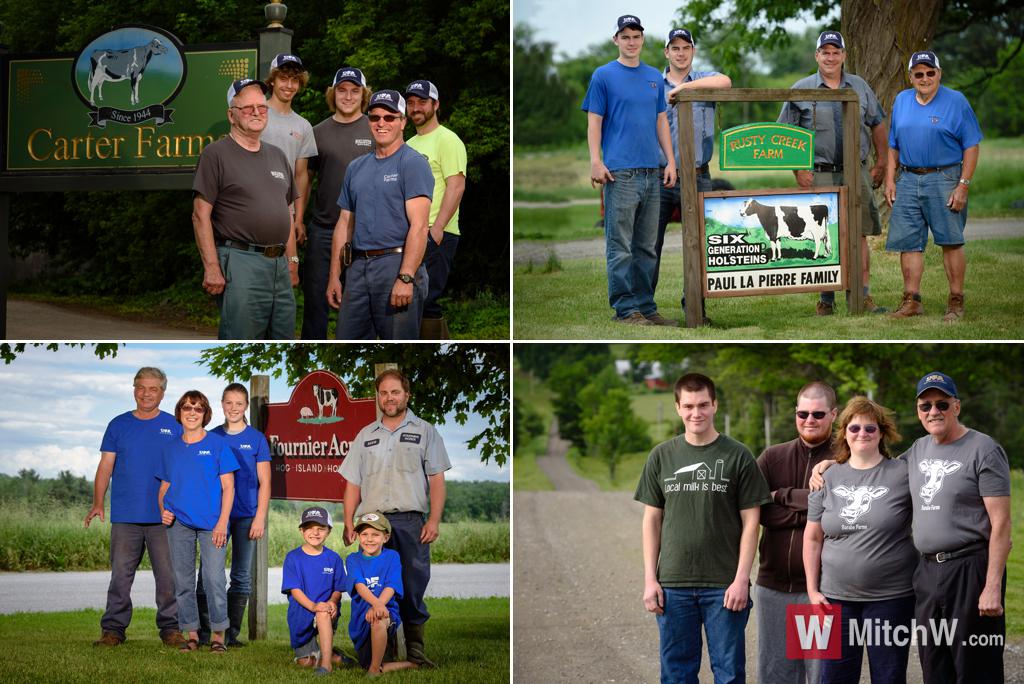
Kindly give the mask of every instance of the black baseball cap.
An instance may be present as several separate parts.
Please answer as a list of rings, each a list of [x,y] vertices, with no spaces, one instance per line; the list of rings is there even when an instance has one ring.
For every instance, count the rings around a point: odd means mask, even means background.
[[[355,67],[350,67],[346,66],[338,70],[335,75],[332,87],[336,87],[343,82],[350,82],[363,88],[367,87],[365,76],[361,70]]]
[[[238,95],[244,88],[251,86],[258,86],[265,97],[269,94],[270,88],[262,81],[246,78],[233,81],[229,87],[227,93],[227,100],[229,107],[234,97]]]
[[[404,116],[406,111],[406,105],[405,100],[401,94],[394,90],[385,89],[376,92],[372,95],[367,110],[377,107],[383,107]]]
[[[435,85],[428,80],[421,79],[412,82],[406,87],[405,96],[407,97],[411,95],[426,99],[432,99],[436,101],[439,99],[438,95],[438,91]]]
[[[836,31],[824,31],[819,36],[817,40],[817,49],[821,49],[824,45],[832,45],[840,49],[845,50],[845,44],[842,35]]]
[[[941,69],[938,57],[933,51],[920,51],[913,54],[908,65],[908,70],[913,69],[918,64],[924,63],[937,69]]]
[[[300,519],[300,528],[307,524],[314,523],[333,528],[333,521],[329,511],[323,507],[317,506],[306,508],[302,513]]]
[[[614,35],[616,35],[624,29],[631,27],[636,28],[642,32],[646,29],[641,25],[639,18],[633,15],[624,15],[617,18],[616,29]]]
[[[684,28],[679,28],[671,30],[666,41],[666,48],[670,45],[674,39],[681,38],[695,46],[695,42],[690,31]]]

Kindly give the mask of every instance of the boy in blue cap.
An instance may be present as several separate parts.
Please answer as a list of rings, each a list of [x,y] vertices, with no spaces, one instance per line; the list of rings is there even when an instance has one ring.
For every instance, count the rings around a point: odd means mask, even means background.
[[[304,510],[299,521],[304,543],[286,555],[283,566],[282,593],[288,595],[287,621],[296,663],[307,668],[319,664],[315,671],[316,676],[330,674],[334,664],[342,664],[345,658],[339,653],[335,654],[332,647],[339,611],[339,605],[346,583],[345,567],[341,558],[336,552],[324,546],[333,526],[331,515],[324,507],[314,506]]]
[[[354,528],[359,540],[359,551],[348,556],[349,575],[345,587],[352,599],[349,633],[356,650],[359,663],[373,677],[386,672],[417,667],[414,663],[403,661],[393,662],[396,651],[396,633],[401,621],[397,599],[403,594],[401,560],[396,550],[383,548],[391,533],[391,524],[382,513],[368,512],[356,518]]]

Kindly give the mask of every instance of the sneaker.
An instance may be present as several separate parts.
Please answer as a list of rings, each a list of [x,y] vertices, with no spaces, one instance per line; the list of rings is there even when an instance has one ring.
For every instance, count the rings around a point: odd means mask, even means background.
[[[834,311],[834,307],[833,303],[824,301],[819,299],[816,303],[815,307],[817,316],[826,316],[833,315]]]
[[[614,319],[618,322],[631,325],[644,326],[648,326],[655,325],[655,323],[649,320],[637,311],[627,316]]]
[[[954,323],[959,321],[964,315],[964,294],[958,294],[950,293],[948,300],[946,312],[943,317],[943,321],[947,323]]]
[[[655,325],[659,326],[674,327],[678,327],[678,321],[666,318],[656,311],[652,314],[645,316],[646,319]]]
[[[104,631],[100,639],[92,643],[94,646],[115,647],[121,645],[125,639],[116,633]]]
[[[914,299],[914,293],[904,292],[902,300],[898,309],[888,315],[893,318],[907,318],[924,314],[923,302]]]
[[[186,639],[180,631],[168,631],[161,634],[161,640],[164,645],[170,647],[179,648],[186,643]]]
[[[888,312],[887,307],[877,306],[871,295],[864,296],[863,304],[865,313],[879,314]]]

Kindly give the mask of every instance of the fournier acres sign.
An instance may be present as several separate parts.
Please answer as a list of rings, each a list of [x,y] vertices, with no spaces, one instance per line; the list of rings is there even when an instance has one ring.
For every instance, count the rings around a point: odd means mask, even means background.
[[[11,55],[7,57],[6,128],[3,170],[12,174],[39,174],[87,170],[178,170],[194,168],[203,147],[228,133],[226,91],[235,78],[256,78],[257,50],[256,43],[208,46],[183,46],[174,35],[157,27],[135,24],[120,26],[91,40],[79,54],[38,57]]]
[[[275,499],[286,499],[316,501],[342,501],[345,482],[338,471],[358,432],[376,419],[376,399],[352,399],[342,381],[331,372],[319,370],[306,375],[294,388],[287,403],[268,403],[264,431],[270,445],[272,473],[271,490]]]
[[[727,191],[702,193],[700,217],[703,237],[702,281],[705,297],[719,297],[829,291],[847,289],[846,276],[840,258],[846,243],[845,194],[845,187],[817,187],[807,190]]]

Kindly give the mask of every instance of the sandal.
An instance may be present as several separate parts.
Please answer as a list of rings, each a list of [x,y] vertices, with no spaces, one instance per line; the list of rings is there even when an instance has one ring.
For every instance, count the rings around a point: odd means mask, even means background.
[[[199,650],[199,642],[195,639],[190,638],[179,648],[179,652],[185,653],[190,652],[194,652]]]
[[[227,649],[223,642],[212,641],[210,647],[211,652],[216,653],[223,653],[227,652]]]

